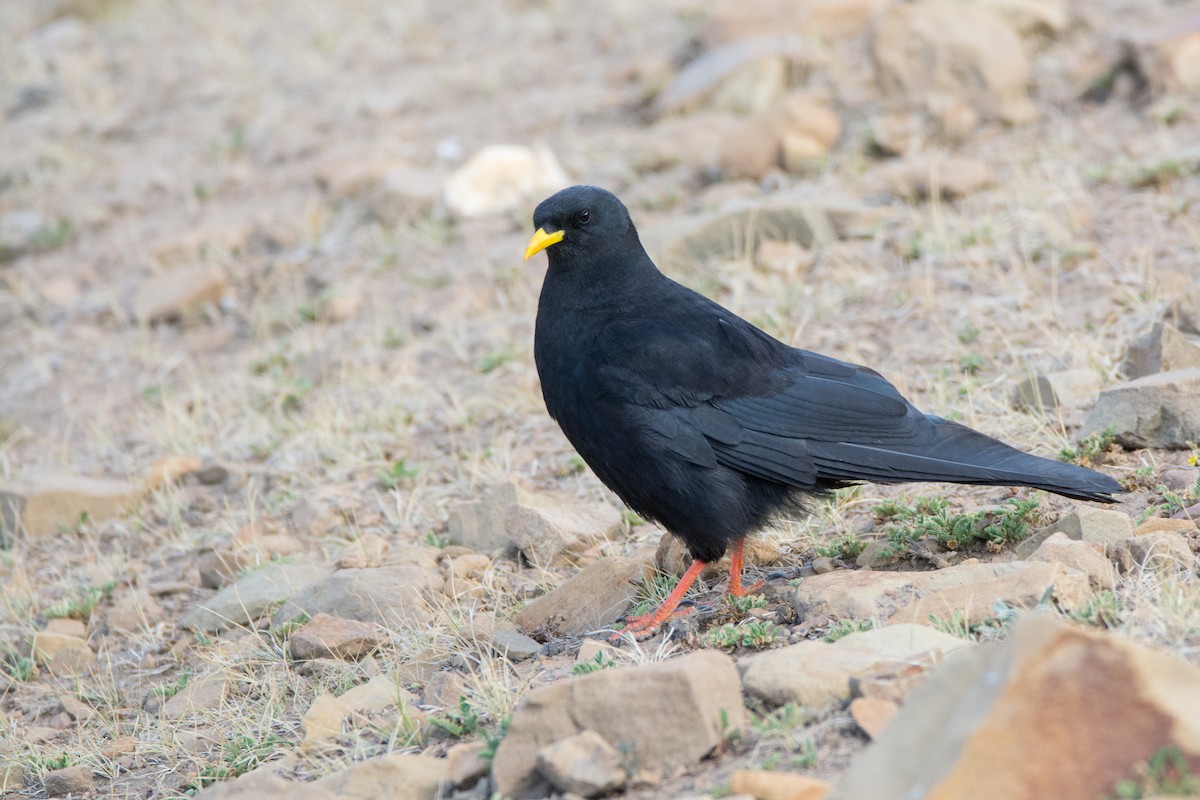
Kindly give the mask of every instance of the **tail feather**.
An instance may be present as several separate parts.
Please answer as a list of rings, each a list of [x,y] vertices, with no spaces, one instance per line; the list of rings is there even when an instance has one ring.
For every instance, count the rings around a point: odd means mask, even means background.
[[[1111,495],[1124,491],[1114,478],[1095,471],[1025,453],[965,426],[931,417],[935,425],[935,441],[910,449],[893,445],[877,446],[836,442],[809,442],[809,448],[822,477],[837,480],[868,480],[879,483],[896,483],[912,481],[948,482],[966,484],[1033,487],[1074,499],[1110,503],[1117,502]]]

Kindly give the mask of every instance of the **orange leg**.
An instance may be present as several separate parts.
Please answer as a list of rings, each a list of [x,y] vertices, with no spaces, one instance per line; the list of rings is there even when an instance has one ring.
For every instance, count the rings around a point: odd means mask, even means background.
[[[664,623],[671,619],[684,596],[706,565],[705,561],[695,560],[681,578],[672,592],[659,608],[645,615],[628,618],[626,628],[610,637],[610,642],[619,642],[627,632],[639,640],[653,636]]]
[[[741,597],[756,591],[763,586],[764,581],[759,581],[751,586],[743,588],[741,584],[745,539],[741,538],[734,542],[731,553],[730,576],[727,593],[734,596]]]

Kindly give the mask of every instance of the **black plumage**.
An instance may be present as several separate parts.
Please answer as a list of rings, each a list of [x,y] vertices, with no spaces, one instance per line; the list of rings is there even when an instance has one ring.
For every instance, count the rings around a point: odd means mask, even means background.
[[[535,233],[525,257],[545,249],[550,262],[539,300],[535,336],[535,359],[548,411],[595,474],[630,507],[682,539],[697,562],[715,561],[733,545],[738,573],[743,538],[779,514],[795,510],[806,496],[854,481],[885,483],[928,481],[1035,487],[1076,499],[1109,502],[1122,487],[1108,475],[1024,453],[962,425],[920,412],[876,371],[785,345],[716,303],[662,275],[645,251],[627,209],[612,193],[596,187],[575,186],[543,200],[534,213]]]

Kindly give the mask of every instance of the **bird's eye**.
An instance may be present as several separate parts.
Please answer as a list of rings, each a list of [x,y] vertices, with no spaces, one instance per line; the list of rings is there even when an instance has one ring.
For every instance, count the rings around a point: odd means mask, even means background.
[[[587,224],[590,220],[590,209],[585,209],[580,211],[576,215],[576,221],[582,224]]]

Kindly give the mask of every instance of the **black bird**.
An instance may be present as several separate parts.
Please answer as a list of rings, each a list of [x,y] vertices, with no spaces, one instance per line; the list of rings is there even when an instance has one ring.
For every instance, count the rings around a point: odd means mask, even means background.
[[[745,537],[775,517],[802,508],[803,499],[852,482],[893,483],[915,481],[1034,487],[1079,500],[1115,502],[1111,495],[1123,490],[1115,479],[1087,469],[1027,454],[964,426],[919,411],[876,371],[785,345],[718,304],[662,275],[645,251],[627,209],[614,194],[598,187],[576,186],[558,192],[538,205],[532,218],[536,231],[525,251],[525,260],[546,249],[549,263],[537,310],[534,353],[547,410],[594,473],[638,514],[658,522],[685,543],[694,561],[668,599],[654,612],[630,621],[625,630],[644,637],[653,634],[671,615],[703,567],[733,547],[729,592],[741,596],[741,560]]]

